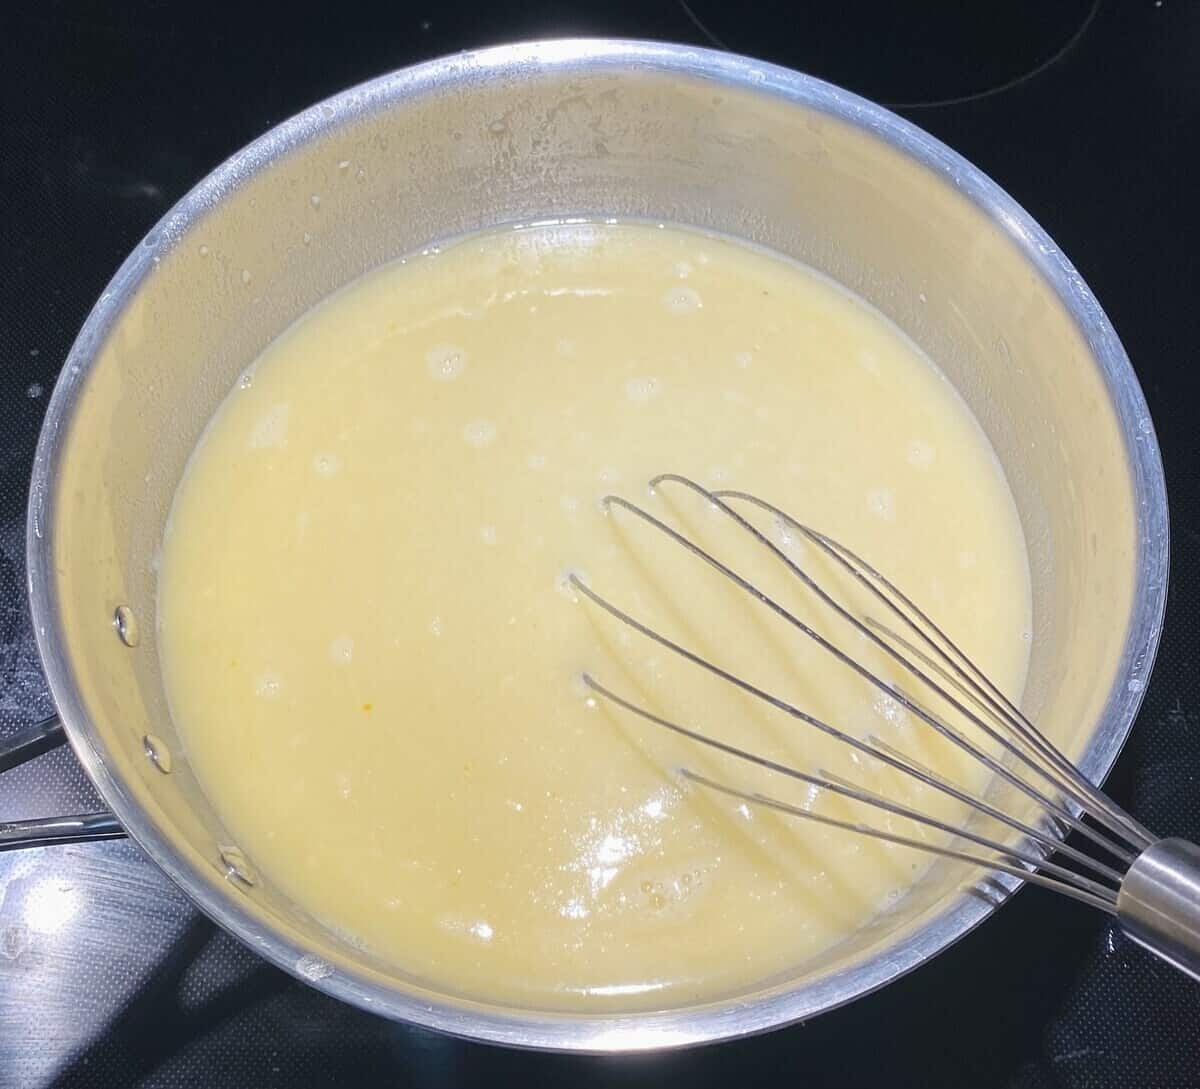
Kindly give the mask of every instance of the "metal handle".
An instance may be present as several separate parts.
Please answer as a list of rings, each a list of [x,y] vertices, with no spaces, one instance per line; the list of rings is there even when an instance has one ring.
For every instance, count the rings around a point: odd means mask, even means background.
[[[75,842],[81,842],[124,838],[126,833],[112,814],[105,812],[84,815],[57,817],[8,822],[0,822],[0,852],[11,850]]]
[[[108,811],[89,814],[4,822],[0,822],[0,852],[16,849],[74,842],[83,842],[121,838],[126,834],[115,818]],[[60,720],[55,715],[20,730],[0,744],[0,775],[64,743],[66,736]]]
[[[21,729],[0,744],[0,774],[64,743],[66,739],[62,725],[57,715],[52,715],[42,721]]]
[[[1121,884],[1117,901],[1117,915],[1130,938],[1200,982],[1200,846],[1179,838],[1161,839],[1150,846],[1134,861]]]

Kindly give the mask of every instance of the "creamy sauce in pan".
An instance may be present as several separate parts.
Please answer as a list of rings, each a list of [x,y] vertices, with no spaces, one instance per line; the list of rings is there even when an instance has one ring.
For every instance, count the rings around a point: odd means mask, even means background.
[[[864,553],[929,608],[1011,695],[1021,693],[1031,606],[1023,538],[1004,477],[976,422],[932,364],[876,312],[813,273],[760,250],[687,230],[632,224],[566,224],[483,233],[378,270],[324,302],[273,343],[231,392],[199,444],[176,497],[159,579],[161,647],[168,692],[189,759],[236,843],[265,875],[342,936],[437,986],[487,998],[560,1008],[639,1008],[714,997],[784,971],[846,938],[904,892],[927,864],[925,856],[752,806],[681,779],[680,766],[843,817],[850,804],[719,757],[594,697],[579,680],[583,670],[654,712],[814,770],[825,769],[937,810],[937,797],[709,676],[569,593],[568,572],[677,640],[861,738],[875,734],[968,783],[980,778],[896,703],[871,690],[658,533],[598,501],[614,491],[691,533],[803,612],[813,606],[763,547],[678,486],[647,494],[647,480],[664,470],[761,495]],[[794,531],[757,519],[790,556],[821,566]]]

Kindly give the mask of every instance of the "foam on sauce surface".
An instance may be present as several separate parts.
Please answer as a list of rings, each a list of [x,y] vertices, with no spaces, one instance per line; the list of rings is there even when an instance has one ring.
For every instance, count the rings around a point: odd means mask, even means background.
[[[687,230],[628,224],[571,224],[489,232],[376,271],[316,308],[265,352],[231,392],[199,444],[175,501],[159,579],[161,650],[169,697],[191,764],[243,853],[314,916],[401,969],[458,992],[561,1009],[664,1006],[721,995],[786,970],[849,936],[913,883],[925,858],[742,803],[680,779],[680,765],[844,817],[850,808],[800,783],[779,784],[589,696],[582,670],[656,712],[814,771],[825,768],[919,805],[953,814],[919,787],[712,678],[615,622],[569,590],[568,571],[674,638],[861,738],[876,735],[969,782],[975,773],[894,702],[829,664],[820,651],[669,542],[598,501],[613,491],[692,532],[800,610],[811,608],[777,560],[682,488],[647,495],[646,481],[664,470],[759,494],[864,553],[928,608],[1011,695],[1021,693],[1031,605],[1023,538],[1004,478],[976,422],[932,365],[880,315],[811,272],[756,249]],[[758,520],[790,556],[821,566],[794,531]]]

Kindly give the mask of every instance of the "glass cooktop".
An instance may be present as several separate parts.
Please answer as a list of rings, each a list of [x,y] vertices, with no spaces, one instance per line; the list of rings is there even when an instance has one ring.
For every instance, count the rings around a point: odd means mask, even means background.
[[[335,8],[179,5],[143,0],[107,5],[60,2],[6,5],[0,16],[0,194],[0,739],[50,711],[25,604],[24,511],[33,448],[49,392],[76,331],[118,263],[174,201],[209,169],[268,127],[324,95],[393,68],[468,47],[539,36],[603,34],[711,44],[801,68],[893,106],[981,166],[1031,212],[1069,254],[1107,309],[1143,383],[1162,444],[1172,505],[1173,578],[1162,652],[1131,740],[1108,784],[1113,795],[1151,828],[1200,840],[1200,458],[1195,421],[1199,220],[1191,162],[1200,131],[1200,5],[1182,0],[1012,0],[732,4],[725,0],[656,0],[345,5]],[[0,854],[0,1087],[436,1085],[479,1084],[913,1086],[1179,1086],[1200,1085],[1200,987],[1148,959],[1101,916],[1028,888],[986,925],[922,969],[841,1011],[763,1037],[681,1053],[629,1058],[547,1056],[473,1045],[388,1022],[339,1004],[292,980],[216,929],[127,841]],[[0,820],[90,811],[100,803],[65,747],[0,776]]]

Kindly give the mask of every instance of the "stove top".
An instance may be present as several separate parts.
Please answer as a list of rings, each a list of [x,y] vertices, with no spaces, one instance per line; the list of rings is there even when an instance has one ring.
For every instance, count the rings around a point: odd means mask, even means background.
[[[5,286],[0,301],[0,740],[51,711],[30,630],[24,590],[24,509],[33,449],[47,397],[77,329],[118,263],[175,200],[213,166],[268,127],[327,94],[393,68],[464,48],[529,37],[602,34],[713,44],[798,67],[894,106],[986,170],[1044,225],[1089,281],[1121,335],[1146,392],[1162,445],[1172,509],[1173,578],[1160,658],[1130,742],[1107,786],[1118,800],[1154,830],[1200,839],[1200,452],[1195,431],[1199,207],[1187,165],[1200,133],[1200,5],[1182,0],[945,0],[733,5],[724,0],[645,0],[361,5],[357,10],[262,12],[258,6],[179,5],[143,0],[108,6],[60,2],[6,6],[0,16],[0,98],[4,103],[0,237]],[[1031,888],[936,961],[845,1009],[764,1037],[675,1054],[613,1058],[541,1055],[470,1044],[388,1022],[334,1002],[271,967],[213,926],[129,842],[110,842],[0,854],[0,1089],[52,1086],[318,1086],[382,1082],[417,1085],[523,1083],[706,1085],[1200,1086],[1200,988],[1143,954],[1101,916]],[[68,749],[57,749],[0,777],[0,821],[102,808]]]

